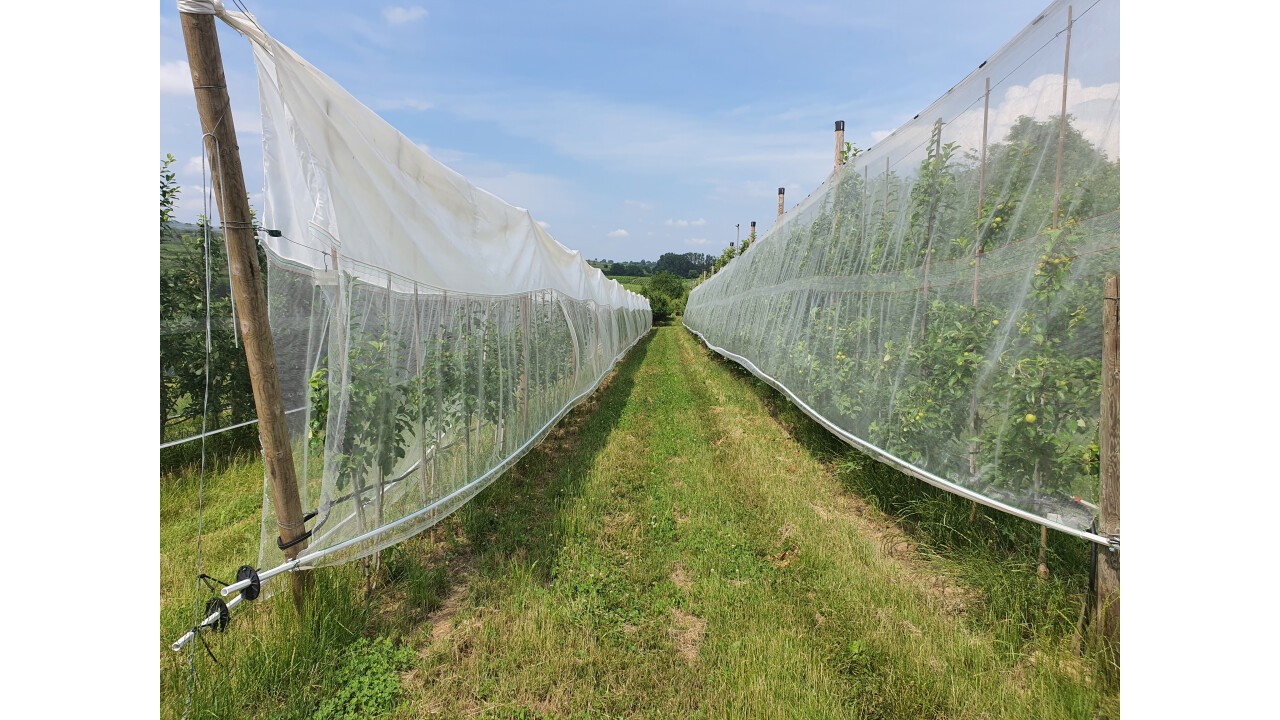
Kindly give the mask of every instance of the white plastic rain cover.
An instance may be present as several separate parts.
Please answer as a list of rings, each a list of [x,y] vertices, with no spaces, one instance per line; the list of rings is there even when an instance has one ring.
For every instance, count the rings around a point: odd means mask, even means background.
[[[597,386],[607,372],[652,326],[648,300],[623,288],[550,237],[525,211],[502,202],[438,162],[296,54],[267,35],[250,16],[219,11],[220,16],[252,41],[261,93],[266,181],[263,225],[281,233],[267,238],[270,316],[285,407],[307,409],[288,416],[304,509],[316,509],[308,554],[323,554],[307,564],[334,564],[367,555],[433,525],[475,495],[534,444],[565,413]],[[283,562],[269,493],[265,493],[261,568]]]
[[[1090,526],[1097,492],[1104,278],[1119,271],[1119,0],[1053,4],[994,57],[895,133],[846,163],[758,242],[691,293],[684,322],[711,346],[768,380],[841,438],[934,485],[1076,534]]]

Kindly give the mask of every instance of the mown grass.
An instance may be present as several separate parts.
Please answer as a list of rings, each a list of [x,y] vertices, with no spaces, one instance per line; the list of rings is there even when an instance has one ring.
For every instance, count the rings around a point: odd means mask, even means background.
[[[1046,579],[1037,575],[1041,546],[1040,526],[978,505],[903,474],[846,445],[805,414],[781,394],[734,363],[712,354],[714,361],[752,387],[772,416],[815,458],[826,465],[846,489],[885,514],[912,541],[915,550],[941,570],[959,578],[982,593],[982,602],[966,617],[994,629],[1010,652],[1024,652],[1029,645],[1066,641],[1078,643],[1082,611],[1087,603],[1093,543],[1050,530],[1044,557],[1050,572]],[[1102,653],[1090,658],[1112,679],[1117,671]]]
[[[922,485],[851,454],[768,389],[730,363],[718,362],[682,327],[665,327],[636,347],[609,384],[506,475],[446,522],[394,551],[367,602],[359,564],[317,572],[322,607],[299,624],[284,594],[212,640],[222,666],[197,653],[197,717],[307,717],[357,696],[377,696],[354,717],[598,718],[633,717],[1093,718],[1118,715],[1118,693],[1091,658],[1076,658],[1069,645],[1080,581],[1079,550],[1053,538],[1050,580],[1040,581],[1025,560],[1037,528],[1008,527],[984,514],[977,531],[963,528],[971,508],[916,497],[903,484]],[[205,557],[225,556],[226,573],[256,553],[258,510],[228,496],[261,496],[261,465],[219,476],[206,490]],[[192,507],[190,480],[170,481],[162,499],[162,634],[166,644],[190,622],[192,556],[177,508]],[[172,658],[161,672],[165,716],[180,715],[187,666]],[[406,668],[395,689],[379,680],[357,694],[342,673],[368,665]],[[385,662],[364,660],[371,644],[353,645],[360,636],[388,638]],[[405,646],[418,652],[412,667],[396,665]]]
[[[423,662],[406,681],[406,701],[394,716],[495,717],[1089,717],[1115,713],[1115,694],[1044,623],[1023,624],[984,598],[982,590],[909,552],[894,551],[897,537],[813,453],[771,416],[758,388],[730,366],[706,361],[706,352],[681,328],[660,328],[648,349],[631,385],[617,383],[600,399],[600,419],[582,427],[580,444],[564,451],[549,475],[519,489],[498,483],[465,512],[477,566],[466,584],[469,594],[420,634]],[[1007,642],[1005,625],[1017,626],[1018,643]],[[520,532],[538,543],[527,549]]]

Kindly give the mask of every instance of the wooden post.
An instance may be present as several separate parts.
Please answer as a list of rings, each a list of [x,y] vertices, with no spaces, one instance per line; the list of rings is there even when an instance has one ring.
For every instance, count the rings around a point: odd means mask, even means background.
[[[777,219],[780,220],[784,212],[784,203],[785,187],[779,187],[778,190]]]
[[[989,121],[990,77],[986,77],[985,83],[982,143],[980,153],[978,199],[978,219],[975,226],[974,269],[972,292],[972,307],[977,308],[979,303],[979,283],[982,251],[983,219],[984,214],[986,157]],[[977,438],[977,394],[976,389],[971,396],[968,429],[971,437]],[[976,478],[978,470],[978,448],[976,440],[969,443],[969,466],[971,478]],[[979,510],[977,501],[971,501],[970,521],[975,521]]]
[[[756,221],[750,221],[749,243],[754,243],[756,239]]]
[[[890,165],[888,154],[886,152],[885,163],[883,205],[883,223],[887,226],[888,221],[889,199]]]
[[[533,433],[529,421],[530,410],[528,389],[530,360],[529,351],[531,342],[530,335],[531,326],[530,316],[532,306],[529,292],[521,295],[520,310],[522,329],[522,355],[521,372],[519,378],[518,393],[520,398],[521,434],[521,441],[526,439]]]
[[[861,242],[866,243],[867,241],[866,235],[867,231],[867,219],[870,209],[868,205],[869,175],[869,165],[864,165],[864,181],[862,187],[861,220],[862,220],[861,235]]]
[[[1061,107],[1060,112],[1060,122],[1057,155],[1053,209],[1051,227],[1057,229],[1060,215],[1061,181],[1062,162],[1065,139],[1067,98],[1069,71],[1070,48],[1073,25],[1073,6],[1069,6],[1066,33]]]
[[[843,120],[835,121],[835,140],[834,167],[839,168],[842,163],[842,158],[844,150],[844,146],[845,124]]]
[[[260,437],[281,541],[287,544],[304,534],[303,514],[280,387],[263,279],[259,268],[256,243],[214,19],[212,14],[180,13],[181,21],[202,130],[216,140],[213,181],[229,252],[232,292],[236,303],[259,424]],[[291,574],[294,603],[301,610],[309,582],[305,573],[295,572]],[[307,544],[304,540],[284,550],[286,559],[295,559]]]
[[[974,268],[972,296],[972,305],[977,308],[979,300],[979,283],[982,247],[983,222],[985,195],[985,183],[987,140],[989,119],[990,79],[988,76],[985,80],[984,107],[982,141],[980,153],[978,199],[978,222],[975,232]]]
[[[1101,534],[1116,538],[1117,543],[1107,550],[1100,550],[1096,585],[1095,612],[1098,630],[1115,650],[1117,664],[1119,660],[1120,619],[1120,558],[1118,544],[1120,529],[1120,293],[1119,275],[1107,277],[1104,288],[1103,378],[1100,423],[1100,480],[1099,529]]]
[[[927,220],[926,235],[925,260],[923,274],[923,284],[924,306],[921,334],[923,340],[927,342],[928,334],[930,275],[934,224],[937,208],[940,201],[940,192],[938,175],[934,174],[933,183]],[[942,124],[942,118],[940,117],[935,121],[931,134],[931,148],[929,152],[929,162],[934,172],[939,173],[943,169],[940,164],[940,155]]]
[[[422,335],[422,302],[417,281],[413,283],[414,326],[413,335],[416,363],[415,368],[416,372],[418,420],[420,463],[419,481],[424,505],[431,503],[432,496],[429,491],[427,454],[426,419],[423,410],[425,395],[422,388],[426,372],[424,368],[425,356],[424,341]]]

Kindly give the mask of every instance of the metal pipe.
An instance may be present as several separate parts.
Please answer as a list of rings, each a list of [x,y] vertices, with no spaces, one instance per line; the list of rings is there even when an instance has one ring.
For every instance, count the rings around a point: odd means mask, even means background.
[[[256,424],[259,420],[255,419],[212,431],[184,438],[163,443],[159,447],[161,449],[201,439],[203,437],[208,437],[245,426]],[[286,415],[303,411],[307,409],[306,406],[286,411]]]
[[[194,638],[197,631],[193,629],[189,631],[171,645],[171,649],[176,652],[181,650],[188,642]],[[212,625],[217,622],[221,614],[220,612],[214,612],[202,620],[202,622],[196,627],[203,628]],[[235,609],[242,601],[244,596],[238,596],[227,603],[228,610]]]

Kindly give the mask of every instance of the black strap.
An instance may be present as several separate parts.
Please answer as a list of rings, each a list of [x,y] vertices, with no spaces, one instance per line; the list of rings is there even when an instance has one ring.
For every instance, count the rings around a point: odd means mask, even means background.
[[[281,537],[277,536],[277,545],[279,549],[284,550],[294,546],[310,538],[314,530],[308,530],[287,543],[284,542]],[[313,510],[305,514],[302,519],[303,524],[317,517],[318,511]]]
[[[215,582],[225,587],[229,584],[209,575],[200,572],[198,579],[204,582],[207,587],[212,591],[217,591],[217,588],[212,585],[209,581]]]

